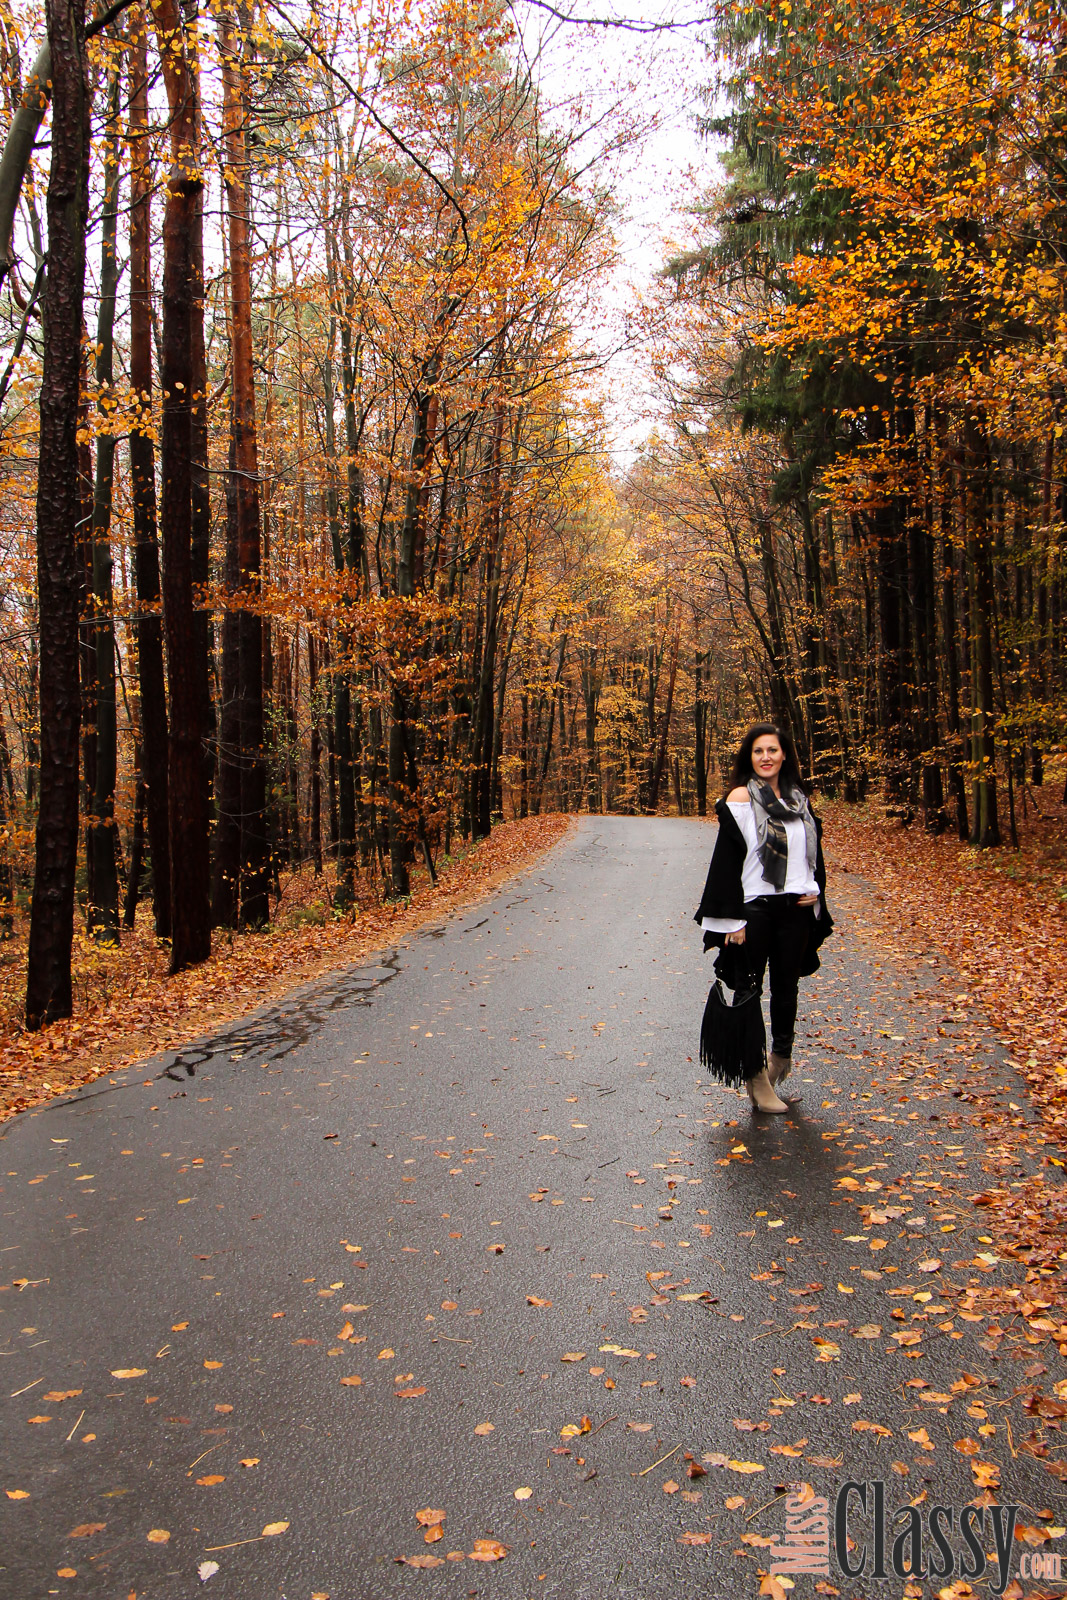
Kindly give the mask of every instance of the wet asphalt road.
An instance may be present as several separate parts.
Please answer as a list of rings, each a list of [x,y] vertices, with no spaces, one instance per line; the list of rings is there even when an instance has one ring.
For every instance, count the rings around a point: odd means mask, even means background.
[[[0,1138],[0,1357],[5,1439],[0,1470],[0,1594],[172,1598],[206,1592],[223,1600],[368,1600],[426,1590],[455,1597],[753,1595],[784,1521],[775,1486],[800,1478],[826,1494],[847,1478],[885,1478],[890,1507],[919,1494],[958,1506],[975,1495],[970,1458],[949,1446],[966,1434],[1003,1474],[1001,1498],[1061,1507],[1061,1487],[1009,1446],[1005,1415],[1023,1437],[1018,1358],[1063,1365],[1047,1339],[990,1340],[982,1323],[952,1318],[964,1285],[1019,1270],[978,1239],[984,1219],[963,1197],[983,1185],[975,1135],[952,1092],[964,1080],[987,1108],[1018,1092],[993,1055],[975,1059],[936,1032],[946,1003],[915,1004],[913,982],[857,933],[865,892],[855,884],[817,977],[805,984],[791,1115],[753,1120],[746,1103],[710,1084],[694,1059],[709,970],[691,914],[704,878],[712,830],[697,821],[586,818],[550,856],[489,900],[221,1037],[9,1122]],[[842,1596],[899,1595],[901,1582],[836,1578]],[[874,1089],[871,1063],[883,1051],[913,1085],[907,1102],[882,1067]],[[710,1462],[703,1477],[686,1478],[686,1453],[755,1464],[759,1473]],[[425,1544],[416,1511],[444,1509],[444,1539]],[[470,1559],[482,1537],[508,1546],[500,1562]],[[395,1557],[452,1554],[440,1567],[416,1572]],[[857,1199],[900,1208],[880,1225],[859,1212]],[[888,1336],[912,1328],[922,1334],[918,1359]],[[679,1544],[684,1531],[713,1534],[702,1547]],[[585,1416],[593,1431],[561,1437]]]

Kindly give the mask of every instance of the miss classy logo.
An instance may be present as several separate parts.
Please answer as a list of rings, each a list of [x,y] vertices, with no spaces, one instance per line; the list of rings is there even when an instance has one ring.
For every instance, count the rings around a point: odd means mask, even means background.
[[[829,1578],[831,1554],[840,1573],[850,1579],[984,1579],[989,1572],[989,1589],[1001,1596],[1011,1579],[1011,1559],[1018,1507],[1014,1505],[983,1507],[968,1504],[958,1508],[941,1504],[903,1505],[887,1511],[884,1482],[849,1480],[840,1487],[833,1501],[815,1496],[808,1485],[799,1485],[785,1501],[786,1523],[784,1539],[770,1549],[770,1575],[818,1574]]]

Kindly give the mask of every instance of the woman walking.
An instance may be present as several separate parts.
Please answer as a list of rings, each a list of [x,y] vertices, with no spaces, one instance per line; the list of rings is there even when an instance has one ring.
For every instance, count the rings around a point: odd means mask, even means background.
[[[721,1082],[746,1085],[755,1109],[782,1114],[789,1106],[775,1090],[791,1070],[800,977],[813,973],[819,966],[818,948],[834,926],[825,903],[825,872],[821,844],[821,825],[810,809],[793,742],[786,729],[766,721],[749,728],[736,755],[728,794],[716,806],[719,828],[702,898],[695,917],[704,930],[704,948],[719,947],[716,969],[719,980],[710,994],[702,1032],[702,1055]],[[764,974],[769,968],[771,1051],[767,1058],[761,1003]],[[733,990],[733,1006],[726,1004],[721,988]]]

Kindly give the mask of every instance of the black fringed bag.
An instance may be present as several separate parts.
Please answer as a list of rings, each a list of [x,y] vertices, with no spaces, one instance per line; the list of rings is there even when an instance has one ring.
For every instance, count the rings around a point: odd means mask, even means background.
[[[761,1000],[761,992],[742,945],[725,944],[715,963],[716,976],[709,993],[702,1020],[700,1046],[701,1061],[718,1081],[728,1086],[739,1087],[766,1067],[766,1037]]]

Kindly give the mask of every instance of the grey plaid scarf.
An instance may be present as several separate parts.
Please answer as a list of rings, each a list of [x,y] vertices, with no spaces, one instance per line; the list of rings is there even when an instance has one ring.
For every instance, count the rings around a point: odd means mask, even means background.
[[[817,851],[817,841],[815,824],[805,795],[799,791],[790,791],[791,804],[775,796],[772,788],[753,777],[747,786],[752,803],[757,835],[757,849],[765,880],[780,892],[785,888],[788,860],[788,847],[785,821],[799,816],[804,822],[808,868],[814,874]]]

